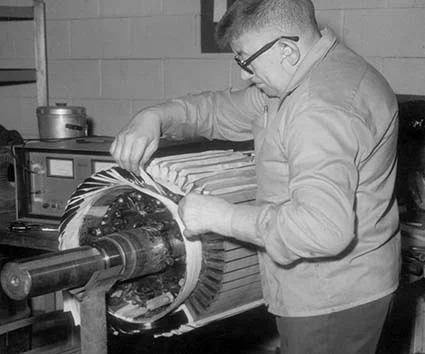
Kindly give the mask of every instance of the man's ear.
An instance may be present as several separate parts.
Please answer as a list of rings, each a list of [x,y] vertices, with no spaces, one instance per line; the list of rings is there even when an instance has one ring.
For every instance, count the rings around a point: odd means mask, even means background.
[[[281,47],[282,56],[282,62],[284,61],[283,60],[287,60],[291,65],[296,65],[299,61],[301,56],[300,53],[298,46],[294,43],[290,41],[281,40],[283,41],[280,43]]]

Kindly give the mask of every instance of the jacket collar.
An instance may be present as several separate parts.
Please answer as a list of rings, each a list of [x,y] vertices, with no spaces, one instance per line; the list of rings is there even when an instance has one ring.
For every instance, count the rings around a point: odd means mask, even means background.
[[[307,78],[309,74],[314,68],[318,63],[320,63],[337,41],[335,34],[328,28],[324,28],[321,32],[322,36],[318,42],[314,45],[302,60],[299,64],[288,86],[288,90],[282,99],[289,95]]]

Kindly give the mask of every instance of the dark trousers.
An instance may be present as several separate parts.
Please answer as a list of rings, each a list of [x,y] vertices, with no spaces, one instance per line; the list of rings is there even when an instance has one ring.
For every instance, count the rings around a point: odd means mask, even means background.
[[[359,306],[350,309],[324,315],[308,317],[277,317],[276,320],[280,338],[280,354],[375,354],[384,323],[387,316],[393,297],[392,294],[381,299]]]

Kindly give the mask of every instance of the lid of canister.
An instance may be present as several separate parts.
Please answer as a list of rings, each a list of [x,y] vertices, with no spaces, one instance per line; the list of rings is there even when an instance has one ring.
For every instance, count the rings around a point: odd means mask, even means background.
[[[37,116],[42,115],[59,115],[64,116],[62,115],[78,116],[82,117],[86,116],[86,111],[85,107],[79,106],[69,106],[68,107],[66,103],[56,103],[56,106],[43,106],[37,107],[36,112]]]

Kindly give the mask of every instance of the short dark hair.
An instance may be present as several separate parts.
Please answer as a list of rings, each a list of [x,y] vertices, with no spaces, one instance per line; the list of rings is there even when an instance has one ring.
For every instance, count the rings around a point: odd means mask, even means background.
[[[311,0],[236,0],[229,8],[219,22],[216,31],[216,39],[220,47],[224,48],[234,40],[240,37],[244,32],[252,30],[258,30],[268,28],[273,28],[280,29],[284,35],[300,35],[306,32],[318,31],[318,27],[316,22],[314,6]]]

